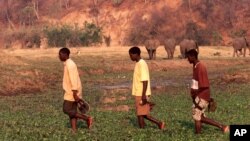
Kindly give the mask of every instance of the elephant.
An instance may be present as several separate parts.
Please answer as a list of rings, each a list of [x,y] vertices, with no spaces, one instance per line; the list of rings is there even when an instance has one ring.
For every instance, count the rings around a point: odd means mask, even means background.
[[[242,48],[244,52],[243,53],[243,57],[245,57],[246,53],[246,49],[248,48],[250,52],[249,40],[248,40],[244,37],[238,37],[240,38],[235,38],[233,41],[233,50],[234,48],[233,55],[234,58],[236,53],[237,57],[239,57],[238,52],[239,50],[240,54],[242,54]]]
[[[173,59],[174,55],[175,47],[176,47],[176,43],[175,39],[171,38],[163,41],[163,45],[167,53],[167,58],[169,59]]]
[[[149,39],[145,41],[145,47],[148,53],[149,57],[150,60],[155,59],[156,59],[156,50],[160,45],[160,44],[159,40],[155,39]]]
[[[199,54],[199,48],[197,42],[193,40],[188,39],[184,39],[184,40],[180,42],[180,50],[181,56],[182,58],[186,58],[186,54],[188,51],[192,49],[196,49]]]

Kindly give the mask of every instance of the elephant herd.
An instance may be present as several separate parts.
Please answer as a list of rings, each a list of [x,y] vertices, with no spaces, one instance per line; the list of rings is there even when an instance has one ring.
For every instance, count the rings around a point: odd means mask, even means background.
[[[171,38],[166,40],[165,40],[161,42],[156,39],[150,39],[145,41],[145,47],[148,53],[150,61],[151,59],[156,59],[156,49],[161,45],[163,45],[167,53],[167,58],[169,59],[173,59],[174,55],[175,48],[177,44],[175,39]],[[186,55],[186,52],[192,49],[196,49],[199,53],[199,48],[197,44],[194,40],[184,39],[184,40],[180,42],[180,46],[181,58],[186,58],[185,53]]]
[[[161,45],[163,45],[167,53],[167,58],[169,59],[173,59],[174,55],[175,48],[177,44],[176,40],[172,38],[171,38],[160,42],[159,40],[155,39],[150,39],[145,41],[145,47],[148,53],[149,57],[150,60],[155,59],[156,59],[156,52],[157,48]],[[243,56],[245,57],[247,47],[249,50],[249,56],[250,54],[250,45],[249,47],[250,40],[244,37],[240,37],[242,38],[235,38],[232,43],[233,43],[233,49],[234,49],[233,53],[233,57],[235,57],[235,53],[238,57],[239,56],[238,51],[241,55],[243,49]],[[186,52],[192,49],[196,49],[199,54],[199,47],[196,41],[189,39],[184,39],[179,43],[180,47],[180,57],[182,58],[186,58]]]

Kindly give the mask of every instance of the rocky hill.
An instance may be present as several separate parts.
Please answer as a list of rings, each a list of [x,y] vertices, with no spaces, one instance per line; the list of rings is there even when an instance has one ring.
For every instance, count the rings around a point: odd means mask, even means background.
[[[34,27],[39,28],[46,26],[56,26],[68,24],[74,26],[83,26],[85,21],[94,23],[103,29],[103,35],[110,35],[112,39],[112,45],[128,44],[135,43],[140,43],[147,38],[154,36],[161,38],[175,37],[178,41],[184,38],[192,38],[197,40],[201,44],[208,44],[213,45],[220,44],[224,45],[230,43],[231,38],[237,36],[250,36],[248,29],[250,26],[250,0],[17,0],[0,0],[0,36],[3,36],[6,32],[6,30],[11,31]],[[0,41],[4,42],[3,37]]]

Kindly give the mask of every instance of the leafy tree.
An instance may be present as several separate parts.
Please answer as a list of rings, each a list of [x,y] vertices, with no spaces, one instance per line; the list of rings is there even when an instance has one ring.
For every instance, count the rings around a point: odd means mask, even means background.
[[[94,24],[95,23],[91,23],[85,22],[84,26],[82,29],[77,26],[76,26],[73,28],[70,26],[65,25],[61,27],[46,27],[44,30],[44,32],[48,40],[48,45],[50,46],[54,46],[59,47],[64,46],[64,47],[69,43],[70,46],[80,46],[78,45],[88,46],[99,43],[102,43],[102,29]]]
[[[221,42],[223,41],[222,35],[218,32],[215,31],[212,33],[213,45],[217,45],[222,43]]]
[[[69,26],[65,25],[61,27],[46,27],[44,30],[45,35],[46,35],[48,40],[48,44],[49,46],[64,47],[66,46],[66,42],[70,39],[71,35],[72,31],[71,33],[71,28]]]
[[[231,31],[230,35],[232,38],[239,37],[243,37],[247,35],[247,30],[245,29],[239,29]]]
[[[102,29],[94,24],[92,23],[85,22],[84,24],[84,28],[80,36],[80,38],[82,45],[87,46],[92,45],[90,44],[102,43]]]
[[[25,7],[20,11],[20,18],[19,16],[21,24],[27,25],[29,26],[33,25],[34,21],[36,20],[36,16],[33,8],[31,5],[29,5]]]
[[[112,0],[112,2],[114,6],[118,6],[122,4],[123,0]]]

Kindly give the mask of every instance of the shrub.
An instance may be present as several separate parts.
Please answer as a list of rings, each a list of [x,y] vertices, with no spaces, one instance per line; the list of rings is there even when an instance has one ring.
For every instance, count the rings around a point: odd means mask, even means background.
[[[110,35],[106,36],[104,34],[103,38],[104,36],[104,40],[107,47],[109,47],[111,42],[111,36]]]
[[[222,35],[218,32],[214,31],[212,34],[213,45],[217,45],[222,43],[221,42],[223,41]]]
[[[239,29],[237,30],[231,31],[230,36],[233,38],[238,37],[242,37],[246,36],[247,32],[247,30],[243,29]]]
[[[69,39],[70,41],[71,34],[72,36],[72,31],[70,27],[66,25],[65,25],[61,27],[46,27],[44,30],[44,32],[48,40],[48,45],[51,46],[62,47],[66,47],[66,43]]]
[[[16,31],[9,31],[5,33],[3,37],[4,41],[9,48],[11,44],[12,43],[18,40],[22,42],[24,46],[22,47],[33,47],[34,45],[38,47],[40,46],[40,31],[36,29],[37,30],[31,29],[20,29]]]
[[[44,32],[48,40],[48,45],[51,46],[61,47],[65,47],[68,42],[70,46],[81,46],[79,45],[87,46],[98,43],[102,43],[102,29],[94,24],[85,22],[84,26],[83,28],[79,28],[75,27],[74,29],[70,26],[65,25],[61,27],[46,27],[44,30]]]
[[[81,33],[80,36],[80,40],[82,45],[87,46],[98,43],[102,43],[102,30],[99,26],[98,28],[94,23],[90,23],[86,22],[85,21],[84,28]]]
[[[112,0],[112,2],[114,6],[118,6],[122,4],[123,0]]]

